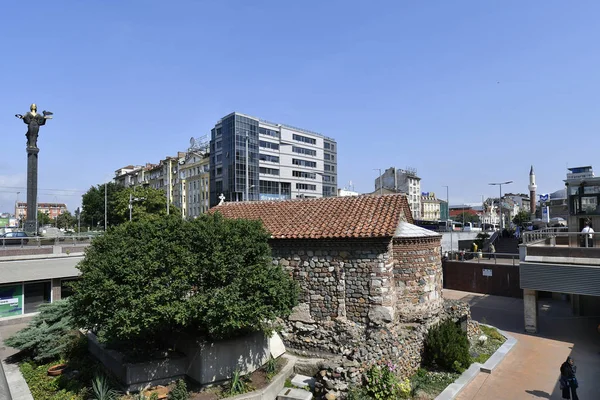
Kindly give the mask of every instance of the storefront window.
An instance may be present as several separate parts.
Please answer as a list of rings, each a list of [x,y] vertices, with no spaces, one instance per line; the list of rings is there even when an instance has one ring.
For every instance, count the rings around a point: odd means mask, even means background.
[[[49,280],[45,282],[29,283],[24,284],[24,306],[25,314],[30,313],[36,312],[39,305],[46,303],[50,303],[51,295],[51,284]]]

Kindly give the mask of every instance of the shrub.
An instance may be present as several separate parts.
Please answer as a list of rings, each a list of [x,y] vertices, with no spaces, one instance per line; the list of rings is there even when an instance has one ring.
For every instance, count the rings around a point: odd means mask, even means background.
[[[396,366],[390,362],[385,364],[378,363],[371,366],[366,372],[366,383],[364,389],[364,393],[376,400],[386,400],[400,398],[409,398],[411,391],[411,386],[408,380],[401,381],[396,371]],[[359,391],[357,394],[362,395]]]
[[[465,332],[451,320],[447,320],[429,329],[425,342],[423,360],[425,365],[443,370],[461,372],[470,365],[469,342]]]
[[[94,400],[118,400],[119,392],[111,388],[110,384],[104,375],[96,376],[92,382],[92,388],[94,395]]]
[[[33,398],[37,400],[84,400],[88,399],[87,394],[85,389],[78,385],[72,385],[75,387],[67,388],[60,387],[63,382],[62,376],[56,378],[47,376],[47,369],[56,363],[43,364],[38,366],[31,362],[24,362],[19,365],[21,373],[26,381]]]
[[[34,317],[27,327],[23,329],[5,341],[6,345],[23,351],[30,356],[37,362],[45,362],[63,357],[68,350],[76,336],[75,326],[72,320],[71,313],[72,308],[69,300],[60,300],[53,303],[40,305],[39,309],[39,314]]]
[[[273,265],[268,240],[270,236],[259,221],[229,220],[216,213],[185,222],[178,216],[134,222],[120,225],[94,240],[78,266],[82,278],[73,284],[74,293],[71,297],[76,321],[81,327],[95,330],[104,342],[149,343],[178,331],[187,330],[217,339],[231,338],[249,332],[267,330],[269,321],[289,315],[297,300],[298,286],[280,266]]]
[[[243,378],[239,369],[236,369],[233,374],[230,386],[229,394],[233,396],[236,395],[246,393],[248,388],[247,387],[246,383],[244,382]]]
[[[187,387],[185,381],[180,379],[181,380],[178,380],[174,388],[170,391],[168,396],[168,400],[187,400],[189,396],[187,389]]]

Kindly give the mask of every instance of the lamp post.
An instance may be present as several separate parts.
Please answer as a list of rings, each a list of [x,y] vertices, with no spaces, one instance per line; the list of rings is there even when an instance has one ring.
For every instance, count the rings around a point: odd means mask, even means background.
[[[129,221],[132,221],[132,214],[133,202],[145,200],[144,196],[139,198],[137,197],[134,198],[130,192],[129,199]]]
[[[513,183],[513,181],[508,181],[504,182],[494,183],[489,183],[489,185],[495,186],[499,186],[499,195],[500,193],[499,202],[499,213],[501,228],[500,226],[500,230],[501,232],[504,228],[504,222],[503,218],[501,200],[502,202],[502,185],[505,185]]]
[[[245,133],[245,201],[249,201],[249,188],[250,190],[249,183],[249,135],[247,130]]]
[[[442,186],[446,188],[447,196],[447,216],[446,225],[450,219],[449,212],[449,186],[447,185]],[[451,253],[453,249],[453,226],[451,223],[450,228],[450,237]]]
[[[375,170],[379,171],[379,177],[380,195],[384,194],[383,193],[382,191],[383,187],[382,174],[382,169],[380,168],[376,168],[372,169]]]

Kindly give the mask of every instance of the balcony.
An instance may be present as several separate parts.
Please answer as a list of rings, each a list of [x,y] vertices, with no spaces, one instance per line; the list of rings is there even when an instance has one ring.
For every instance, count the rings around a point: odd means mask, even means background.
[[[600,233],[593,233],[591,238],[579,232],[570,232],[565,228],[549,228],[541,231],[527,232],[523,235],[523,243],[520,247],[520,272],[521,288],[554,292],[587,295],[600,296],[600,247],[592,247],[600,245]]]

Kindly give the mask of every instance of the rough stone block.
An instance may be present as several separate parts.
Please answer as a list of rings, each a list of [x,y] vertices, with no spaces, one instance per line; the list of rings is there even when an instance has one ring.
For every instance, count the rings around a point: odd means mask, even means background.
[[[315,384],[315,378],[309,376],[297,374],[291,380],[291,384],[297,387],[302,389],[306,387],[310,387],[313,388]]]

